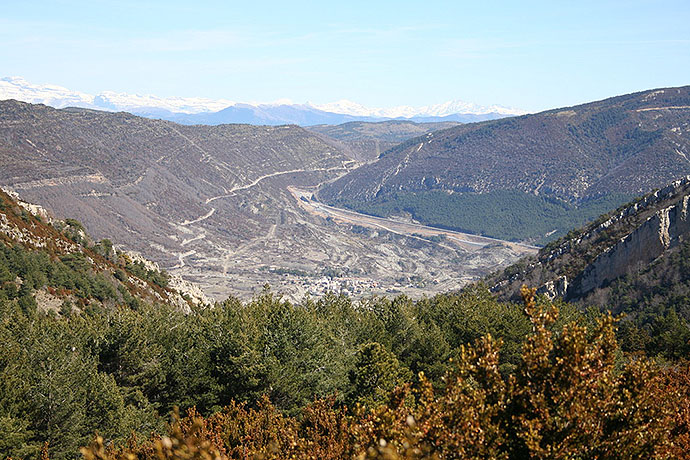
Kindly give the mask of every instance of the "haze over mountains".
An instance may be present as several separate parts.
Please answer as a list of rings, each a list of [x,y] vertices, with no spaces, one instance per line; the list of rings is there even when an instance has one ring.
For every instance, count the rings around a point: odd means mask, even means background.
[[[402,106],[387,108],[371,108],[346,100],[323,104],[296,104],[288,100],[281,100],[270,103],[243,103],[225,99],[218,100],[194,97],[169,97],[163,98],[151,95],[136,95],[106,91],[93,95],[53,85],[40,85],[31,83],[20,77],[0,77],[0,100],[13,99],[33,103],[40,103],[57,108],[78,107],[112,111],[125,111],[146,117],[164,119],[183,124],[205,124],[242,123],[268,125],[295,124],[304,126],[322,124],[337,124],[353,121],[380,121],[390,119],[404,119],[421,122],[446,121],[471,122],[524,114],[521,110],[496,105],[485,107],[457,100],[421,107]]]
[[[369,161],[377,159],[383,152],[411,138],[459,125],[459,122],[449,122],[417,123],[405,120],[394,120],[379,122],[350,122],[337,125],[318,125],[307,127],[311,131],[324,135],[326,140],[336,141],[339,147],[349,152],[352,157],[359,161]]]

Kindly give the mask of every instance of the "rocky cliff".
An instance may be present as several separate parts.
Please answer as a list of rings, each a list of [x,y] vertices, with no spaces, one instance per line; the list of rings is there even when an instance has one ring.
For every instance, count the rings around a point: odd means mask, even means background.
[[[610,282],[615,279],[646,266],[662,255],[666,251],[684,241],[690,231],[690,222],[688,218],[688,201],[690,197],[683,193],[674,204],[663,208],[652,215],[642,224],[613,246],[596,258],[573,282],[566,294],[566,298],[580,298],[598,287]],[[687,185],[687,179],[676,183]],[[675,186],[669,188],[674,192],[678,191]]]
[[[568,236],[550,244],[539,252],[537,256],[523,261],[488,279],[493,286],[493,290],[503,297],[515,297],[520,285],[524,283],[539,286],[541,292],[553,297],[562,297],[567,300],[578,301],[591,295],[594,291],[605,287],[615,280],[643,270],[670,251],[687,241],[690,234],[690,220],[688,216],[688,203],[690,199],[690,175],[651,193],[599,219],[587,227],[571,232]]]

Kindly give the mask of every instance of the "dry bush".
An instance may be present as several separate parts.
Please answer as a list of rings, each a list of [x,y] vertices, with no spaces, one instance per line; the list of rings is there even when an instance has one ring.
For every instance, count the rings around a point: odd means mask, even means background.
[[[336,404],[335,398],[316,400],[297,417],[285,416],[265,397],[254,408],[233,403],[220,413],[204,418],[192,410],[183,418],[176,418],[170,427],[168,436],[118,450],[107,450],[100,437],[82,451],[87,460],[130,460],[134,458],[155,458],[160,460],[281,459],[384,459],[388,460],[465,459],[561,459],[594,458],[598,459],[687,458],[690,447],[690,379],[687,366],[663,371],[646,359],[631,360],[620,369],[616,366],[617,347],[613,317],[605,316],[592,331],[575,323],[567,324],[560,333],[553,333],[550,327],[558,316],[558,309],[552,305],[540,306],[534,301],[534,290],[522,288],[525,311],[532,324],[532,330],[523,347],[521,364],[513,375],[505,377],[499,372],[500,341],[487,336],[462,349],[454,370],[446,375],[442,388],[436,388],[420,373],[417,385],[407,384],[397,387],[384,404],[376,407],[355,406],[352,410]]]

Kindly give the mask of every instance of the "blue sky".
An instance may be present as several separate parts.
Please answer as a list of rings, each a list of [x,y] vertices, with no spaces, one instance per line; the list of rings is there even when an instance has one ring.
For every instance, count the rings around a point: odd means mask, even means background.
[[[346,98],[369,106],[426,105],[457,98],[485,105],[500,104],[533,111],[579,103],[644,89],[690,84],[690,1],[467,1],[344,1],[340,2],[262,1],[69,1],[0,0],[0,76],[22,76],[34,83],[51,83],[90,93],[108,90],[164,96],[198,96],[245,101],[269,101],[281,98],[320,103]]]

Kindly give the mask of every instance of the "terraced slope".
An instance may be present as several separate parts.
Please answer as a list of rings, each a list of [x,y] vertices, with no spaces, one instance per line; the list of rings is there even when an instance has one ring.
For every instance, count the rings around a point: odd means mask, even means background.
[[[499,245],[470,251],[460,246],[449,246],[385,232],[369,232],[312,215],[301,209],[287,186],[309,188],[342,175],[354,162],[330,143],[296,125],[271,127],[246,125],[184,126],[165,121],[144,119],[124,113],[108,113],[86,110],[56,110],[43,106],[9,101],[0,102],[0,184],[16,191],[25,200],[45,206],[59,217],[77,217],[96,238],[111,238],[126,247],[139,251],[165,268],[202,284],[209,295],[221,300],[231,293],[247,299],[267,281],[294,298],[343,288],[359,296],[375,293],[457,289],[467,282],[519,257],[511,247]]]

